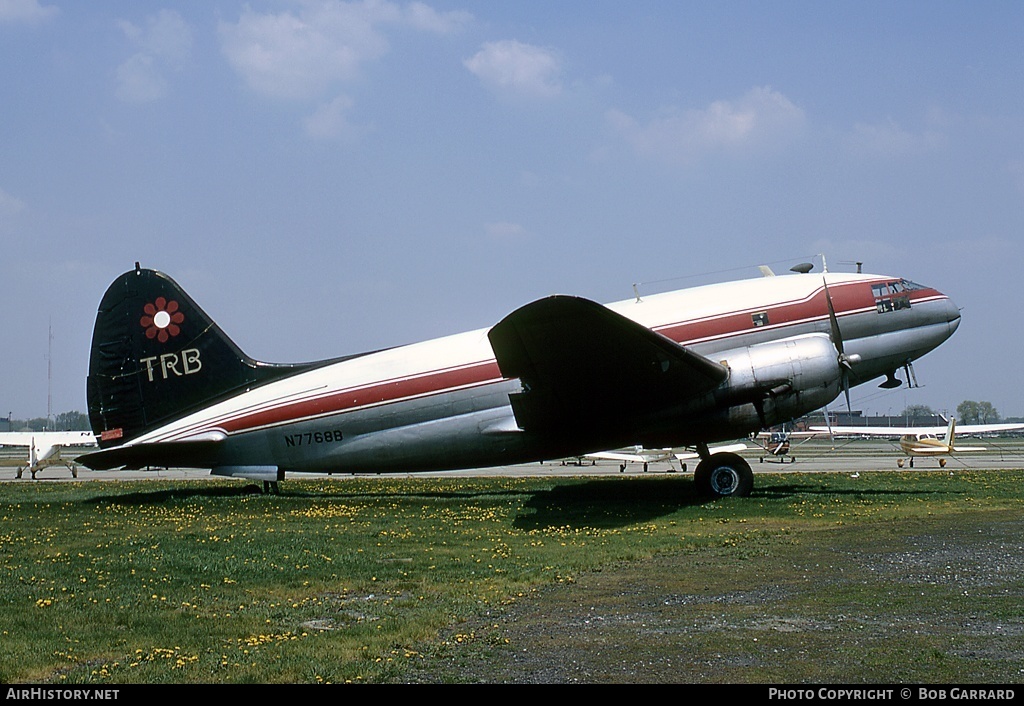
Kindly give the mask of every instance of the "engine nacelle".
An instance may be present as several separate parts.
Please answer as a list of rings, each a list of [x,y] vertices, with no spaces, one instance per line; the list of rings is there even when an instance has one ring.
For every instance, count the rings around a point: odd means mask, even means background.
[[[719,356],[720,361],[729,368],[730,376],[716,395],[722,402],[729,404],[751,403],[761,425],[768,426],[797,417],[820,408],[834,400],[840,391],[841,375],[837,350],[826,334],[808,334],[800,336],[728,351]]]

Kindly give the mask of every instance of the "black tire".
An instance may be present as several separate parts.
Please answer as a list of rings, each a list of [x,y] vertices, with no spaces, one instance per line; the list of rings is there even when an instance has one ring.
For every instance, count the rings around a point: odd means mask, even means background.
[[[695,471],[694,479],[698,494],[711,498],[736,497],[748,497],[753,489],[753,473],[748,463],[735,453],[716,453],[699,463]]]

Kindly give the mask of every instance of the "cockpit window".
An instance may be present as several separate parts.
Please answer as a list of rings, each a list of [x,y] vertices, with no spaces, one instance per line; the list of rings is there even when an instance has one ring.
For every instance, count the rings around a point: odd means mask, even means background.
[[[886,296],[896,295],[907,292],[924,289],[923,286],[906,279],[879,284],[872,286],[873,293],[876,298]]]
[[[908,292],[924,289],[924,287],[909,280],[902,279],[884,283],[872,285],[872,293],[875,298],[878,314],[910,308],[911,304]]]

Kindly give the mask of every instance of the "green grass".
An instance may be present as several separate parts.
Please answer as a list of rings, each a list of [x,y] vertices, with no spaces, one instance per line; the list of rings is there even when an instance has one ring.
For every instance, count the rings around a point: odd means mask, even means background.
[[[501,611],[546,587],[575,583],[583,574],[624,564],[641,567],[653,557],[688,554],[691,565],[728,573],[752,559],[801,551],[818,537],[854,530],[877,545],[903,541],[904,529],[932,519],[1020,512],[1023,471],[864,473],[857,480],[842,474],[758,474],[755,494],[747,499],[705,503],[694,496],[690,477],[663,475],[592,478],[427,478],[352,477],[285,482],[280,496],[254,495],[236,481],[175,481],[7,483],[0,490],[0,683],[284,683],[404,681],[447,644],[478,638],[460,634],[459,626]],[[838,585],[828,602],[871,601],[872,585]],[[943,659],[943,652],[908,635],[906,649]],[[911,591],[886,597],[897,611],[901,602],[920,600]],[[502,639],[492,634],[483,648],[501,650]],[[785,573],[770,579],[776,585],[795,579]],[[1010,609],[1006,618],[1020,624],[1021,614]]]

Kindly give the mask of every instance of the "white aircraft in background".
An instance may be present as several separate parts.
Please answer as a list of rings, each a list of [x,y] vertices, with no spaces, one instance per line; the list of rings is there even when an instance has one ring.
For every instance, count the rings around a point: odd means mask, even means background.
[[[85,431],[31,431],[29,432],[0,432],[0,446],[25,447],[28,452],[28,462],[26,466],[18,468],[16,477],[21,478],[25,469],[31,473],[31,477],[35,479],[38,472],[49,466],[56,465],[65,465],[72,473],[73,477],[77,478],[77,466],[71,461],[62,457],[62,451],[66,446],[82,449],[97,446],[97,438],[93,433]]]
[[[842,435],[858,435],[868,437],[898,437],[901,449],[909,458],[909,467],[914,467],[914,457],[939,457],[939,467],[945,467],[947,461],[946,456],[952,456],[958,453],[984,451],[987,447],[975,446],[957,446],[955,442],[956,432],[965,435],[988,434],[1024,429],[1024,424],[1014,423],[969,425],[964,425],[957,428],[955,418],[951,418],[947,427],[879,427],[855,426],[810,427],[812,431]],[[902,468],[905,460],[901,458],[896,463]]]
[[[624,472],[628,463],[643,463],[643,472],[647,472],[650,463],[666,461],[680,461],[683,473],[688,469],[685,461],[700,458],[699,452],[675,448],[649,449],[639,446],[612,451],[598,452],[584,455],[583,458],[589,460],[614,460],[620,462],[620,472]],[[709,447],[708,451],[713,454],[718,453],[737,453],[747,448],[747,444],[741,443],[714,447]]]

